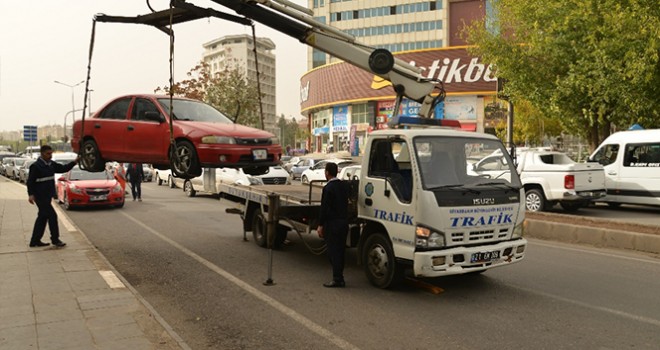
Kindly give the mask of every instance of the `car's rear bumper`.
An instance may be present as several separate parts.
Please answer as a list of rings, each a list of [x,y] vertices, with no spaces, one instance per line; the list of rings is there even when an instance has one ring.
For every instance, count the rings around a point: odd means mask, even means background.
[[[578,191],[567,191],[563,193],[562,201],[579,201],[592,200],[599,199],[606,196],[606,189],[598,189],[600,190]]]

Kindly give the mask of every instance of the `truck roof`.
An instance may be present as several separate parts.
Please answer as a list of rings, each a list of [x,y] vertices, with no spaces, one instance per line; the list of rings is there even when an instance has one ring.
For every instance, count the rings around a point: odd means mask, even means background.
[[[603,141],[603,143],[622,142],[628,143],[647,142],[654,142],[660,141],[660,129],[648,129],[646,130],[633,130],[623,131],[617,132],[612,134]]]
[[[442,136],[451,137],[482,138],[497,140],[496,136],[489,134],[467,131],[463,131],[453,128],[436,127],[432,128],[422,128],[400,129],[387,129],[374,131],[369,135],[380,136],[395,136],[404,134],[411,137],[422,136]]]

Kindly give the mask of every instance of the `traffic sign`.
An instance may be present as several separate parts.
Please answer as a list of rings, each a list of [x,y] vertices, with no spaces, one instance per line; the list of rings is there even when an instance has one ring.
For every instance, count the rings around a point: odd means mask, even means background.
[[[24,125],[24,141],[33,142],[37,141],[38,140],[37,133],[37,126],[35,125]]]

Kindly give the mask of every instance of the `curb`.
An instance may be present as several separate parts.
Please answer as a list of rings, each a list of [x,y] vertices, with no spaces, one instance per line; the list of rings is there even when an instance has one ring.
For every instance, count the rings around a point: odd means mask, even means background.
[[[567,243],[587,244],[599,247],[633,250],[647,253],[660,254],[660,234],[636,232],[583,225],[569,224],[553,221],[548,221],[526,218],[525,236],[530,237]]]

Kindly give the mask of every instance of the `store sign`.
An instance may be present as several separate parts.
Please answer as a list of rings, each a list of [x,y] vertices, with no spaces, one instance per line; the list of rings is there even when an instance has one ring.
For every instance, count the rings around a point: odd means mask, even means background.
[[[333,132],[348,132],[348,121],[347,115],[348,105],[341,105],[333,107]]]
[[[301,86],[300,93],[300,97],[301,103],[302,103],[306,102],[309,98],[309,93],[310,83],[308,80],[305,85],[304,83],[304,86]]]
[[[447,96],[444,102],[445,106],[444,111],[444,119],[461,120],[477,120],[477,96]]]

